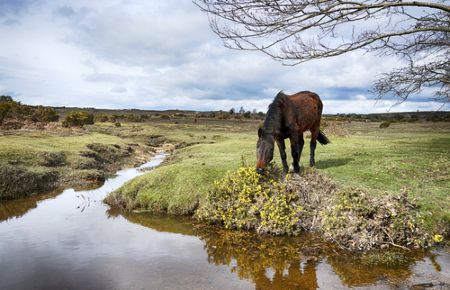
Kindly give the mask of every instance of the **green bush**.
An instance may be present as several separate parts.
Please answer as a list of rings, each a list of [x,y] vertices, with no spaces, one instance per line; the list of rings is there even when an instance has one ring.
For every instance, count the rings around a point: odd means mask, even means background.
[[[39,107],[34,107],[26,105],[23,105],[19,102],[15,101],[9,96],[0,96],[0,124],[2,124],[5,119],[14,119],[17,121],[30,120],[36,122],[53,122],[58,121],[59,117],[55,109],[49,107],[37,106]]]
[[[269,233],[277,235],[286,234],[291,235],[299,231],[298,225],[299,215],[303,209],[297,202],[300,197],[294,192],[288,191],[284,183],[280,183],[274,178],[272,172],[264,176],[257,173],[254,167],[241,167],[237,171],[229,173],[224,179],[215,182],[213,188],[208,194],[206,200],[203,204],[197,211],[196,216],[200,219],[210,223],[222,224],[228,229],[244,229],[248,230],[253,229],[260,233]]]
[[[108,122],[110,119],[108,115],[106,114],[99,114],[95,116],[95,121],[102,122]]]
[[[59,120],[59,116],[55,109],[48,107],[38,106],[35,110],[32,117],[32,120],[36,122],[56,122]]]
[[[390,126],[391,122],[389,121],[385,121],[381,123],[379,127],[380,128],[388,128]]]
[[[40,158],[39,165],[47,167],[51,167],[64,166],[66,163],[66,156],[64,152],[45,152],[41,154]]]
[[[91,113],[84,112],[80,111],[75,111],[68,113],[62,122],[63,127],[82,127],[85,125],[90,124],[94,124],[94,115]]]

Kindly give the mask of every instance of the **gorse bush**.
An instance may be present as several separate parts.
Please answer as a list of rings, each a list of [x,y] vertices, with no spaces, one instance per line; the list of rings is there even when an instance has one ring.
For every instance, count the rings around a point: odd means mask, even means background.
[[[252,167],[243,167],[229,173],[221,180],[217,181],[196,213],[198,218],[209,223],[222,225],[228,229],[254,230],[261,233],[294,235],[301,231],[311,231],[320,233],[325,239],[336,243],[344,249],[366,251],[387,246],[420,248],[429,246],[432,242],[430,234],[424,229],[424,216],[418,211],[416,206],[408,199],[406,193],[399,194],[385,193],[382,197],[369,194],[364,188],[340,188],[332,181],[313,169],[304,171],[301,175],[288,175],[284,181],[279,181],[279,169],[272,167],[262,176]]]
[[[75,111],[68,113],[62,122],[63,127],[82,127],[85,125],[90,124],[94,124],[94,115],[91,113],[84,112],[80,111]]]
[[[17,121],[22,121],[29,120],[35,122],[54,122],[58,121],[59,117],[55,109],[49,107],[45,107],[41,106],[35,107],[21,104],[20,102],[15,101],[9,96],[0,96],[0,125],[6,120],[11,119]]]
[[[244,229],[248,230],[253,229],[260,233],[269,233],[277,235],[286,234],[295,234],[299,229],[297,225],[299,215],[303,208],[296,202],[300,199],[296,193],[288,191],[284,183],[281,183],[274,178],[270,171],[266,175],[262,176],[256,172],[255,168],[243,166],[234,172],[228,173],[224,179],[214,182],[214,187],[208,194],[205,203],[196,212],[197,217],[210,223],[222,224],[228,229]]]
[[[59,120],[59,116],[56,111],[55,109],[47,107],[39,106],[35,109],[35,110],[32,116],[32,120],[36,122],[56,122]]]

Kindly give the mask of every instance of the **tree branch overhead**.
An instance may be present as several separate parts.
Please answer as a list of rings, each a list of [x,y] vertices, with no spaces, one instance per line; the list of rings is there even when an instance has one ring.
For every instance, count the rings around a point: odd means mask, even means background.
[[[419,93],[425,88],[432,88],[435,92],[434,99],[445,102],[450,102],[450,8],[446,1],[410,1],[390,0],[386,1],[372,0],[357,1],[323,0],[284,0],[278,1],[260,0],[194,0],[194,3],[209,15],[211,29],[224,41],[225,46],[234,49],[260,51],[274,59],[288,65],[295,65],[311,60],[336,56],[357,50],[363,50],[382,55],[396,55],[406,60],[407,66],[383,75],[375,82],[373,90],[379,97],[393,95],[405,100],[410,96]]]

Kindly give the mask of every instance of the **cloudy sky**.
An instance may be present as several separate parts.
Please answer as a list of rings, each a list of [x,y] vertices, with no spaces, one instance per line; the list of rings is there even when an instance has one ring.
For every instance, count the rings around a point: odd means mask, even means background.
[[[303,90],[316,91],[324,101],[324,113],[369,113],[374,112],[449,109],[424,97],[418,97],[393,107],[397,100],[387,98],[377,103],[368,91],[377,75],[402,64],[394,58],[380,58],[371,54],[354,53],[335,58],[316,61],[292,67],[283,66],[261,54],[226,49],[210,30],[207,17],[189,0],[47,0],[0,0],[0,94],[7,94],[27,104],[108,108],[227,110],[233,107],[264,111],[277,92],[283,89],[287,94]]]

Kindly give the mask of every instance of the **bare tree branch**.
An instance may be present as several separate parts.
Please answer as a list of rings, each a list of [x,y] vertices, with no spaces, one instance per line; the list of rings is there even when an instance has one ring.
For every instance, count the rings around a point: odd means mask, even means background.
[[[257,50],[287,65],[296,65],[310,60],[336,56],[357,50],[371,51],[379,55],[396,55],[408,61],[408,66],[383,75],[375,82],[374,90],[379,97],[392,94],[404,101],[413,94],[419,93],[426,87],[434,90],[436,100],[449,102],[450,32],[450,6],[444,1],[436,1],[366,0],[357,1],[323,0],[194,0],[195,4],[208,14],[212,30],[223,40],[227,48],[243,50]]]

